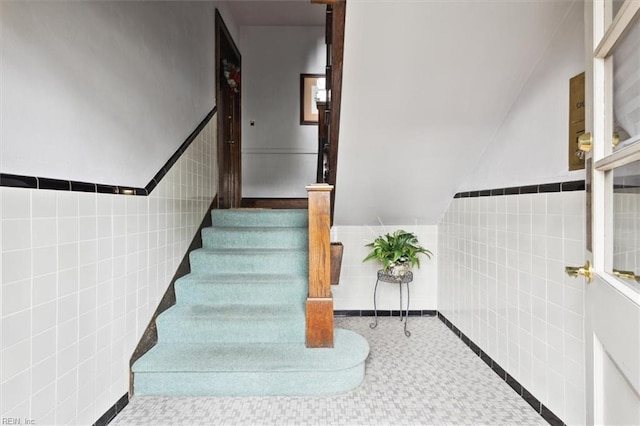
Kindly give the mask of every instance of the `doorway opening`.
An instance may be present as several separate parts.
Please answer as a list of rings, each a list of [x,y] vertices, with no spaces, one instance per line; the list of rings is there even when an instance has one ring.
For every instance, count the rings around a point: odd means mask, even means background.
[[[217,147],[219,175],[218,194],[218,209],[238,208],[241,204],[241,89],[240,81],[241,65],[241,55],[226,26],[218,10],[216,10],[215,27],[216,98],[218,110],[217,125]]]

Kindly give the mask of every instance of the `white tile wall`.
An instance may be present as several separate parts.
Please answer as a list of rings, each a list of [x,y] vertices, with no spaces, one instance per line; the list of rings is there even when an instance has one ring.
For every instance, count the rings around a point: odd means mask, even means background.
[[[1,367],[0,412],[2,416],[33,420],[38,424],[92,424],[128,390],[129,358],[185,253],[214,196],[217,187],[215,118],[214,117],[149,197],[8,188],[0,187],[0,239],[2,243],[0,263],[2,278],[0,315],[2,320],[0,362]]]
[[[438,226],[403,225],[399,226],[333,226],[331,233],[332,241],[338,241],[344,243],[344,249],[341,272],[340,284],[332,287],[334,302],[334,310],[373,310],[373,294],[377,276],[377,271],[382,267],[376,260],[365,263],[361,262],[371,250],[364,245],[371,242],[379,235],[401,229],[416,233],[420,243],[435,254],[431,260],[421,255],[421,269],[413,268],[414,280],[410,285],[410,310],[435,310],[437,305],[438,250]],[[387,310],[399,310],[399,294],[397,284],[380,283],[377,295],[378,309]],[[403,309],[406,309],[406,299],[403,299]]]
[[[584,234],[585,224],[584,191],[454,199],[439,226],[439,271],[438,309],[555,414],[569,424],[585,424],[584,346],[584,280],[574,280],[564,275],[564,265],[581,265],[584,260]]]

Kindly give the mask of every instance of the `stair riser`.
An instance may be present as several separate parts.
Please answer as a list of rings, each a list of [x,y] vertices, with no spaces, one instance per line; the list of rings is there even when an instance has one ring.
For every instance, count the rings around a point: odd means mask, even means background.
[[[190,253],[190,260],[192,271],[196,272],[203,271],[208,271],[214,273],[261,273],[306,275],[308,272],[308,259],[305,251],[299,251],[289,252],[285,254],[266,251],[261,254],[253,254],[221,252],[217,252],[197,250]]]
[[[213,210],[212,215],[214,227],[202,231],[204,248],[190,252],[191,273],[179,279],[175,284],[176,304],[156,317],[158,343],[133,364],[134,392],[137,396],[276,396],[282,395],[309,396],[333,395],[355,389],[364,379],[366,357],[370,348],[363,338],[350,331],[335,330],[334,349],[308,349],[305,345],[305,301],[308,291],[308,239],[307,210]]]
[[[304,313],[301,313],[298,318],[291,316],[286,318],[262,319],[258,322],[252,321],[249,317],[232,321],[218,320],[199,318],[190,320],[184,319],[179,320],[173,319],[169,320],[161,315],[157,318],[158,342],[213,343],[235,343],[258,342],[268,343],[287,342],[305,342]]]
[[[215,227],[257,227],[261,226],[268,227],[297,226],[308,226],[308,210],[225,210],[217,209],[212,211],[212,222]]]
[[[308,247],[308,231],[304,228],[292,228],[251,230],[216,228],[205,228],[202,232],[203,247],[212,249],[237,248],[261,248],[284,249],[292,249],[296,248],[303,249]]]
[[[139,396],[312,396],[333,395],[343,393],[359,386],[363,379],[365,367],[364,362],[349,369],[334,371],[257,372],[201,372],[161,373],[135,373],[135,384],[134,393]]]
[[[201,304],[216,306],[228,304],[244,304],[249,305],[295,303],[304,303],[308,290],[306,283],[243,283],[225,284],[179,281],[175,284],[176,304],[190,304],[194,305]]]

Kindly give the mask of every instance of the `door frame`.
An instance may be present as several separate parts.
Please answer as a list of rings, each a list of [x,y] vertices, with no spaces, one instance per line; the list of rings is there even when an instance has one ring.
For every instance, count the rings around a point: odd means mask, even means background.
[[[637,394],[640,388],[637,375],[639,347],[634,346],[634,333],[638,326],[625,326],[625,319],[637,317],[640,309],[640,294],[628,286],[612,273],[613,269],[613,177],[611,171],[617,167],[638,160],[640,156],[640,145],[632,145],[614,152],[612,146],[614,128],[611,119],[613,112],[613,49],[640,10],[640,5],[634,1],[625,2],[614,18],[610,2],[600,0],[585,3],[586,90],[587,107],[586,128],[591,130],[593,138],[593,150],[587,157],[587,226],[591,227],[592,247],[587,253],[587,259],[593,262],[593,283],[586,285],[585,314],[586,419],[588,424],[599,424],[603,422],[606,397],[603,383],[607,379],[604,364],[614,365],[617,371]]]
[[[228,29],[218,9],[215,10],[215,90],[217,109],[217,152],[218,174],[218,208],[240,208],[242,195],[241,184],[241,177],[242,173],[241,162],[241,83],[238,87],[237,102],[233,107],[236,113],[232,114],[233,146],[229,146],[225,133],[225,126],[228,122],[225,112],[225,101],[224,96],[227,91],[221,83],[222,61],[229,53],[234,62],[242,69],[241,54]],[[225,155],[229,155],[229,162],[225,161]]]

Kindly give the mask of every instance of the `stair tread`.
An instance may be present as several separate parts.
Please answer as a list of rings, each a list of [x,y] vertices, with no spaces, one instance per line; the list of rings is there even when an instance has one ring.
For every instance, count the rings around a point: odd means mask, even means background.
[[[176,304],[161,314],[158,318],[166,321],[167,317],[200,320],[207,319],[216,320],[220,319],[229,320],[229,319],[238,320],[256,321],[256,317],[263,316],[269,319],[274,319],[286,317],[297,316],[304,313],[304,305],[284,304],[257,304],[253,305],[243,304],[231,304],[215,306],[209,305],[188,305]]]
[[[215,210],[212,212],[213,224],[216,227],[249,227],[262,226],[267,227],[290,226],[306,226],[308,222],[308,214],[307,210],[291,209],[265,210],[247,209],[231,209],[227,210]]]
[[[209,282],[213,284],[223,283],[260,282],[276,283],[280,282],[301,281],[307,281],[308,279],[307,275],[299,274],[285,274],[263,273],[209,273],[200,271],[196,271],[179,278],[179,280],[195,282]]]
[[[149,372],[167,372],[244,371],[248,372],[275,371],[339,370],[349,368],[363,362],[369,353],[369,345],[363,337],[349,330],[335,329],[334,348],[311,349],[306,347],[304,342],[297,343],[182,343],[178,345],[174,343],[159,343],[132,365],[135,373]]]
[[[330,395],[354,389],[362,380],[369,348],[365,339],[353,331],[335,329],[334,348],[310,349],[305,346],[305,301],[308,291],[308,212],[299,210],[212,210],[213,226],[201,231],[203,247],[189,253],[191,272],[177,281],[175,287],[176,303],[156,318],[157,343],[136,361],[131,369],[135,373],[134,390],[137,395],[192,396],[289,395]]]
[[[203,228],[203,231],[208,232],[220,231],[221,232],[267,232],[271,233],[286,230],[306,231],[309,227],[302,225],[291,225],[281,224],[283,225],[265,226],[221,226],[219,227],[214,225],[209,227]]]
[[[217,248],[219,249],[203,247],[192,251],[192,253],[202,253],[209,254],[207,253],[215,254],[219,253],[223,254],[246,255],[257,254],[255,255],[273,254],[304,253],[309,249],[305,248]]]

